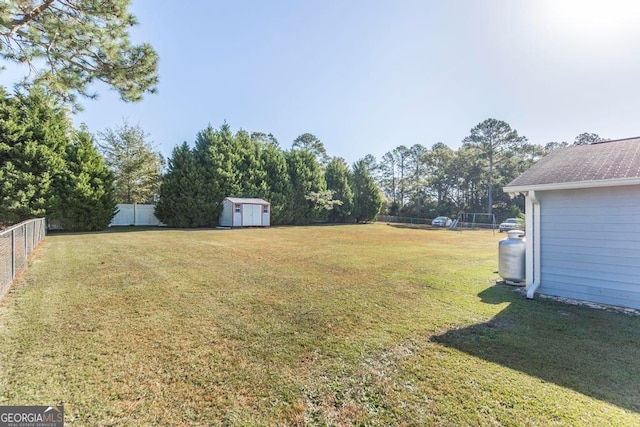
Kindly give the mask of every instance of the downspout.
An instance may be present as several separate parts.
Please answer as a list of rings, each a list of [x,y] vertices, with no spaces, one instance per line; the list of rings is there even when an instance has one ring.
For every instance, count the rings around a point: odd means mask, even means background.
[[[540,278],[541,269],[540,256],[540,203],[537,198],[534,190],[529,190],[526,200],[526,226],[528,237],[526,241],[526,281],[525,286],[527,298],[533,299],[535,294],[541,283]]]

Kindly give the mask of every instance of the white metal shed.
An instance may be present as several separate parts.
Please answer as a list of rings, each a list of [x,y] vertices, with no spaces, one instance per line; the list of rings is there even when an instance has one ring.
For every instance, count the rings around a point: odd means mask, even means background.
[[[527,243],[526,252],[526,282],[527,296],[532,299],[536,292],[543,294],[640,309],[640,137],[559,149],[549,154],[505,187],[504,191],[526,195],[526,216]]]
[[[270,226],[270,203],[260,198],[247,198],[227,197],[222,202],[223,209],[219,221],[220,225],[226,227],[265,227]]]

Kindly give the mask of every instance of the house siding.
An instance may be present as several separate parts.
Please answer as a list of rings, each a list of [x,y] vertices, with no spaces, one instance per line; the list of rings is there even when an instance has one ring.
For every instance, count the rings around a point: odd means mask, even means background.
[[[539,293],[608,304],[640,308],[640,186],[576,189],[539,192],[540,208],[541,285]]]

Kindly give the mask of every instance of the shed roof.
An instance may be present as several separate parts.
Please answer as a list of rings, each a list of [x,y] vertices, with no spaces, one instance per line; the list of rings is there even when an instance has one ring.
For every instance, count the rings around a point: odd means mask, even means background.
[[[640,137],[631,138],[563,148],[552,152],[537,162],[530,168],[503,188],[507,192],[518,192],[532,190],[600,187],[618,185],[631,185],[640,184]]]
[[[227,199],[233,203],[237,203],[239,204],[243,203],[248,204],[252,204],[269,205],[270,203],[260,198],[248,198],[230,197],[226,197],[226,201]]]

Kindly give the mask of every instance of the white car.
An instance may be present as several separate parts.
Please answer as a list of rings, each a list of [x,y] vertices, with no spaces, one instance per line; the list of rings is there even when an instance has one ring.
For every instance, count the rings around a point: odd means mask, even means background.
[[[520,220],[517,218],[507,218],[506,220],[499,225],[499,232],[509,231],[511,230],[518,229],[520,226]]]
[[[451,225],[452,221],[451,219],[445,216],[440,216],[431,221],[433,222],[430,224],[435,227],[448,227]]]

